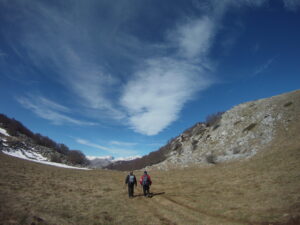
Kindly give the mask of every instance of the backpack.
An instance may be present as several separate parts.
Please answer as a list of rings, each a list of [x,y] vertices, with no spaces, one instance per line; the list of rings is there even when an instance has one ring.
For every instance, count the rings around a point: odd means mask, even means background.
[[[145,186],[149,186],[150,182],[148,176],[149,175],[144,175],[142,181],[142,185]]]
[[[129,183],[132,184],[133,184],[135,179],[133,178],[135,178],[134,175],[129,175]]]

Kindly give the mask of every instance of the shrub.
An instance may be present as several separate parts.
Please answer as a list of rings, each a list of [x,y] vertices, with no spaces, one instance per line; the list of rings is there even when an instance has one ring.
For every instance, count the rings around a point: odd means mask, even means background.
[[[257,124],[256,123],[252,123],[244,129],[243,132],[249,131],[253,129]]]
[[[52,154],[50,158],[51,163],[52,162],[61,163],[62,161],[59,155],[55,154]]]
[[[284,106],[284,107],[288,107],[292,105],[294,103],[290,101],[290,102],[285,103]]]
[[[211,164],[216,164],[216,156],[212,154],[210,154],[206,156],[206,161]]]
[[[237,120],[239,121],[234,122],[234,125],[236,125],[242,122],[240,121],[242,120]]]
[[[206,122],[206,125],[210,127],[214,126],[214,130],[215,129],[219,126],[218,124],[220,121],[222,117],[222,114],[225,112],[216,112],[218,113],[212,114],[207,116],[206,120],[205,124]]]
[[[197,145],[199,141],[197,140],[193,140],[192,143],[193,150],[195,150],[197,147]]]
[[[70,150],[68,154],[68,161],[71,163],[75,165],[87,165],[88,163],[88,161],[85,156],[81,151],[77,150]]]
[[[236,148],[233,149],[233,154],[237,154],[240,153],[240,149],[236,147]]]

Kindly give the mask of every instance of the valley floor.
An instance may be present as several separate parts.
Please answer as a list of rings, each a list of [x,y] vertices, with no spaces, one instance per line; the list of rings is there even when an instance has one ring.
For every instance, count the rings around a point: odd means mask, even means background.
[[[135,191],[136,197],[132,199],[128,198],[124,180],[127,173],[115,171],[100,170],[84,171],[54,167],[35,163],[5,155],[0,152],[0,224],[61,225],[139,224],[190,224],[217,225],[254,224],[263,225],[300,224],[300,147],[293,145],[285,145],[278,149],[274,147],[259,154],[248,160],[222,164],[201,168],[192,168],[164,171],[149,171],[153,181],[151,192],[155,195],[151,198],[143,198],[140,186]],[[138,178],[143,171],[134,171]]]

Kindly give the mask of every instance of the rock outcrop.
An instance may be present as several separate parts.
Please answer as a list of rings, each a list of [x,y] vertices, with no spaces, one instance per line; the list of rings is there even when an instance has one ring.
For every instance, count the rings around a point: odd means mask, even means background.
[[[164,161],[158,164],[146,168],[149,169],[154,168],[165,169],[172,167],[183,167],[202,164],[213,164],[231,160],[251,157],[258,152],[263,150],[270,144],[275,141],[278,135],[284,135],[284,131],[288,131],[290,127],[295,123],[299,123],[300,107],[300,90],[293,92],[255,101],[253,101],[238,105],[226,112],[218,115],[213,124],[199,123],[194,126],[173,140],[170,144],[170,150]],[[300,132],[298,135],[300,141]]]

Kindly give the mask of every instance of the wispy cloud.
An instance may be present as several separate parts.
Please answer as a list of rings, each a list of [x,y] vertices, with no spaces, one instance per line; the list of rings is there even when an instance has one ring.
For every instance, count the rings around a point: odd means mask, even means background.
[[[116,141],[110,141],[109,143],[110,145],[125,146],[135,146],[139,143],[130,142]]]
[[[268,69],[278,56],[274,56],[276,57],[271,58],[264,63],[264,64],[257,68],[255,72],[254,71],[254,75],[260,74],[264,72]]]
[[[98,144],[94,143],[84,139],[78,138],[76,140],[77,143],[90,147],[103,151],[107,152],[111,154],[118,155],[123,155],[121,156],[128,155],[136,155],[138,151],[125,149],[117,148],[112,148],[108,147]]]
[[[98,114],[99,117],[107,117],[118,120],[124,117],[123,113],[115,106],[112,96],[118,88],[119,80],[118,76],[113,76],[109,71],[109,66],[106,61],[101,52],[104,48],[105,34],[108,33],[92,25],[85,20],[91,16],[89,16],[75,24],[73,16],[78,12],[83,13],[90,9],[93,5],[97,5],[97,1],[91,1],[90,4],[81,4],[80,1],[75,1],[76,3],[69,6],[63,14],[54,7],[48,7],[41,3],[32,4],[27,11],[24,10],[27,17],[34,21],[36,29],[29,33],[23,33],[22,42],[24,48],[28,49],[28,56],[32,63],[38,68],[43,67],[50,68],[54,73],[51,79],[64,86],[66,91],[72,91],[74,98],[71,100],[76,100],[85,113],[92,112],[93,115]],[[93,40],[93,36],[99,36],[99,41]],[[105,45],[110,45],[106,41]],[[93,33],[92,37],[89,33]],[[112,45],[111,50],[114,50]]]
[[[3,58],[9,56],[7,54],[0,49],[0,58]]]
[[[291,11],[297,12],[295,11],[299,10],[297,9],[300,8],[300,0],[283,0],[285,8]]]
[[[22,106],[33,111],[36,115],[42,118],[50,121],[54,124],[58,125],[66,123],[78,125],[86,125],[90,126],[92,125],[96,125],[96,123],[78,120],[66,115],[66,113],[70,113],[70,110],[66,107],[56,103],[46,98],[38,96],[37,97],[30,95],[26,97],[18,97],[17,100]]]
[[[203,16],[205,17],[195,19],[189,18],[185,21],[177,26],[177,28],[168,35],[170,40],[174,43],[176,48],[178,48],[178,56],[186,58],[190,60],[203,56],[206,57],[207,52],[211,46],[211,43],[213,40],[215,25],[213,21],[207,16]]]
[[[111,94],[115,94],[113,90],[117,90],[117,85],[120,85],[118,78],[113,76],[107,72],[101,66],[96,64],[97,63],[88,62],[76,52],[70,48],[69,50],[64,52],[66,54],[67,62],[68,67],[61,67],[63,72],[61,73],[64,82],[70,90],[80,98],[80,104],[88,108],[96,110],[115,119],[121,119],[124,117],[123,112],[117,109],[113,102],[111,98]]]

